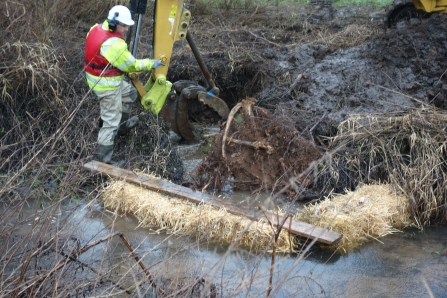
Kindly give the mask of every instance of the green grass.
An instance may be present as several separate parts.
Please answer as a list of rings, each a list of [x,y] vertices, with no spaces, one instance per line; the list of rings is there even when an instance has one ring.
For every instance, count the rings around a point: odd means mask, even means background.
[[[336,7],[357,6],[374,7],[379,8],[386,7],[393,3],[393,0],[342,0],[334,0],[334,6]]]
[[[335,0],[334,3],[334,7],[358,6],[373,7],[379,8],[384,7],[386,7],[393,3],[393,0],[373,0],[375,1],[367,0]]]
[[[310,0],[244,0],[202,0],[195,3],[199,2],[203,5],[206,5],[214,7],[230,9],[233,8],[244,7],[246,8],[260,6],[280,6],[303,5],[310,5]],[[389,6],[394,0],[333,0],[334,7],[358,6],[373,7],[379,8]]]

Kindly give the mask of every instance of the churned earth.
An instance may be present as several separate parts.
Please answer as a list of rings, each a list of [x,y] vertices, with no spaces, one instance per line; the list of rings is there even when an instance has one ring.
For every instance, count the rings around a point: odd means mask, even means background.
[[[270,10],[236,13],[228,15],[198,17],[191,27],[192,34],[199,45],[203,57],[222,92],[221,96],[232,106],[247,96],[258,99],[258,105],[268,108],[275,108],[280,104],[285,104],[309,124],[326,114],[324,122],[332,121],[339,122],[354,113],[383,113],[408,110],[423,103],[445,107],[445,79],[443,75],[446,68],[445,55],[446,15],[434,14],[431,18],[398,23],[395,28],[384,30],[381,11],[347,10],[334,8],[329,17],[321,11],[304,10],[275,12]],[[174,55],[172,67],[169,73],[172,79],[191,78],[203,83],[197,67],[186,49],[188,45],[182,44]],[[195,75],[190,70],[196,70]]]
[[[288,9],[264,8],[213,15],[194,15],[190,30],[217,85],[222,90],[220,96],[232,108],[243,99],[256,100],[253,110],[255,115],[248,119],[246,111],[240,113],[241,118],[229,119],[233,122],[227,130],[223,121],[221,134],[216,136],[211,152],[198,168],[196,184],[202,188],[215,187],[219,189],[228,181],[237,189],[282,189],[290,177],[295,177],[304,171],[311,162],[319,158],[328,148],[327,138],[336,135],[338,124],[353,115],[393,115],[407,112],[429,105],[444,109],[447,105],[445,101],[447,87],[444,75],[447,68],[446,53],[446,16],[441,14],[433,15],[427,19],[404,21],[391,28],[383,28],[384,10],[377,9],[373,10],[350,8],[321,8],[315,7],[296,7]],[[186,42],[176,45],[169,75],[171,80],[186,79],[195,80],[206,87],[205,83]],[[193,102],[190,107],[192,120],[201,123],[217,123],[216,114],[207,108]],[[227,144],[222,152],[222,138],[227,133]],[[306,187],[311,181],[301,181]]]
[[[289,178],[299,175],[309,164],[330,149],[328,139],[337,133],[339,123],[354,114],[367,115],[401,113],[429,104],[444,109],[447,87],[444,73],[447,68],[446,53],[446,15],[438,14],[426,19],[398,23],[395,28],[385,29],[383,20],[385,9],[321,7],[315,5],[284,7],[255,7],[216,12],[196,4],[190,6],[192,18],[189,30],[216,84],[221,89],[220,96],[232,108],[247,98],[255,99],[251,120],[236,113],[230,126],[208,107],[196,101],[190,101],[190,119],[196,126],[219,125],[221,132],[207,139],[212,149],[195,177],[188,181],[201,188],[212,187],[220,188],[230,179],[241,182],[232,186],[253,190],[282,188]],[[67,145],[69,154],[59,158],[90,158],[95,146],[99,115],[99,109],[95,97],[89,93],[82,70],[85,35],[93,24],[80,19],[61,32],[55,28],[51,36],[52,45],[57,56],[63,88],[60,92],[69,110],[73,110],[81,103],[79,116]],[[129,168],[144,170],[179,183],[185,179],[181,158],[172,147],[166,133],[166,127],[160,126],[160,121],[139,107],[134,110],[141,118],[140,124],[131,135],[117,140],[115,157],[129,160]],[[187,42],[182,41],[175,44],[168,75],[169,81],[192,80],[206,87],[206,82]],[[28,117],[25,110],[35,119],[42,108],[50,120],[39,123],[39,129],[51,133],[56,129],[64,111],[59,103],[47,102],[48,108],[35,100],[15,101],[18,107],[1,106],[5,110],[17,111]],[[147,14],[143,20],[137,58],[150,56],[152,42],[151,19]],[[42,77],[42,82],[32,86],[42,86],[42,98],[49,98],[54,92],[45,85],[49,81]],[[218,149],[225,132],[232,141],[225,148],[226,159]],[[17,38],[18,31],[8,30],[5,40],[11,42]],[[15,97],[25,99],[31,87],[18,87],[26,94]],[[20,160],[18,155],[14,155],[7,166],[11,167]],[[12,129],[11,122],[1,120],[5,131]],[[260,149],[255,142],[262,142],[270,150]],[[15,143],[14,134],[10,134],[10,143]],[[98,17],[94,22],[101,22],[103,17]],[[14,63],[11,57],[5,64]],[[5,55],[13,52],[5,48]],[[32,135],[22,139],[34,139]]]

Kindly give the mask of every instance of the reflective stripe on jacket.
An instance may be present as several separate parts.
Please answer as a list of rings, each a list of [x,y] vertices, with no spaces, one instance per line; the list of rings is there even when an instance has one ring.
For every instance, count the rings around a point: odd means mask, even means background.
[[[108,31],[108,23],[106,19],[102,25],[96,25],[91,28],[86,40],[85,59],[91,64],[85,63],[86,77],[89,87],[96,91],[114,90],[118,89],[123,79],[123,73],[147,71],[153,69],[153,60],[149,59],[136,59],[128,50],[127,45],[123,37],[117,33]],[[100,59],[87,60],[87,57],[97,52]],[[101,59],[104,59],[108,64],[102,65]],[[90,37],[95,37],[95,39],[89,37],[91,33],[95,33]],[[99,68],[106,67],[102,70]]]

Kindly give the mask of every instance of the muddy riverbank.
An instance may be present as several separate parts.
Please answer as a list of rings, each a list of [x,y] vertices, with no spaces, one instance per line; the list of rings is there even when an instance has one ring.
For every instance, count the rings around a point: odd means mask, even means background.
[[[277,256],[272,274],[270,252],[256,254],[233,245],[223,246],[186,235],[169,234],[161,227],[141,228],[134,218],[101,207],[101,196],[109,177],[88,173],[81,167],[92,158],[98,133],[99,107],[96,97],[88,90],[83,70],[85,37],[92,24],[103,21],[109,10],[104,3],[75,0],[61,7],[58,1],[18,1],[1,2],[0,22],[6,30],[1,31],[0,82],[0,249],[0,291],[2,295],[24,297],[110,296],[137,297],[198,297],[203,294],[221,297],[265,297],[271,275],[273,297],[332,297],[423,296],[432,291],[437,298],[446,292],[446,229],[436,224],[446,220],[444,124],[446,81],[445,14],[401,24],[385,31],[382,23],[383,9],[339,8],[329,11],[306,5],[287,7],[240,7],[224,10],[192,5],[191,32],[224,100],[232,108],[247,97],[256,98],[256,105],[274,117],[283,116],[293,138],[303,135],[334,161],[347,151],[352,159],[340,159],[340,167],[323,168],[333,176],[321,176],[326,181],[324,193],[356,188],[360,182],[391,181],[410,194],[414,214],[419,215],[421,230],[409,230],[371,242],[346,255],[330,254],[314,246],[308,254]],[[138,107],[133,112],[140,116],[140,125],[127,136],[116,140],[115,157],[127,159],[127,169],[152,174],[191,187],[201,188],[194,170],[202,162],[199,153],[187,164],[187,153],[180,151],[161,120]],[[274,188],[259,189],[262,184],[242,194],[234,190],[229,176],[222,179],[220,195],[247,205],[263,203],[273,208],[281,203],[294,205],[302,188],[290,188],[284,201],[271,200]],[[187,42],[179,42],[175,46],[168,77],[172,81],[187,79],[206,85]],[[205,106],[190,101],[190,119],[203,135],[209,125],[218,127],[212,134],[221,133],[226,124]],[[376,136],[355,144],[347,138],[335,149],[330,147],[343,121],[354,115],[359,115],[358,121],[346,122],[342,128],[369,128],[361,133]],[[137,57],[149,57],[152,43],[151,19],[146,17]],[[213,140],[208,136],[190,152],[210,151]],[[303,169],[284,164],[280,169],[297,178]],[[274,172],[266,164],[254,161],[257,173]],[[306,185],[323,191],[323,185],[308,177]],[[312,192],[312,199],[321,197],[322,192]],[[279,135],[281,131],[258,130]],[[418,161],[429,161],[420,169]],[[375,140],[390,147],[370,143]],[[208,191],[217,193],[217,188],[209,187]],[[427,143],[436,145],[425,151]],[[394,176],[399,171],[410,175]],[[390,142],[389,135],[399,137]],[[237,157],[237,148],[230,153]]]

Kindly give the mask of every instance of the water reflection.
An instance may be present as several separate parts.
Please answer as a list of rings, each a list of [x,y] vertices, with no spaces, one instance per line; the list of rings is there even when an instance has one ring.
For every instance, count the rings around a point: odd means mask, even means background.
[[[314,249],[297,265],[298,255],[283,255],[276,259],[273,292],[276,297],[429,297],[429,290],[436,297],[447,297],[447,226],[428,227],[423,231],[409,229],[402,233],[386,236],[378,241],[374,240],[361,246],[358,250],[345,255],[335,254],[319,249]],[[227,253],[227,247],[207,245],[200,248],[197,255],[204,268],[219,268],[219,275],[215,275],[215,282],[225,284],[227,295],[236,295],[253,297],[266,296],[271,260],[269,255],[262,256],[238,249]],[[269,208],[269,193],[254,196],[247,192],[234,193],[229,189],[225,196],[239,206],[248,207],[261,204]],[[194,160],[201,157],[197,150],[194,155],[184,154],[185,164],[188,165],[188,160]],[[285,202],[284,208],[291,208]],[[255,278],[255,282],[245,282]]]
[[[286,255],[278,256],[275,265],[273,294],[278,297],[428,297],[428,292],[423,282],[424,278],[435,297],[446,297],[447,289],[447,226],[428,227],[425,231],[409,230],[402,233],[388,236],[381,239],[382,243],[373,241],[363,245],[357,251],[345,255],[335,254],[319,249],[314,249],[298,264],[296,255]],[[235,247],[230,250],[228,246],[198,242],[186,236],[174,235],[156,232],[156,228],[138,228],[138,223],[134,218],[109,216],[106,212],[94,212],[87,215],[88,219],[83,221],[92,235],[106,228],[123,232],[144,258],[145,264],[153,264],[159,262],[160,258],[164,260],[159,266],[152,266],[154,270],[168,278],[177,279],[191,275],[204,276],[216,283],[224,297],[251,297],[266,296],[271,260],[270,254],[260,255]]]

